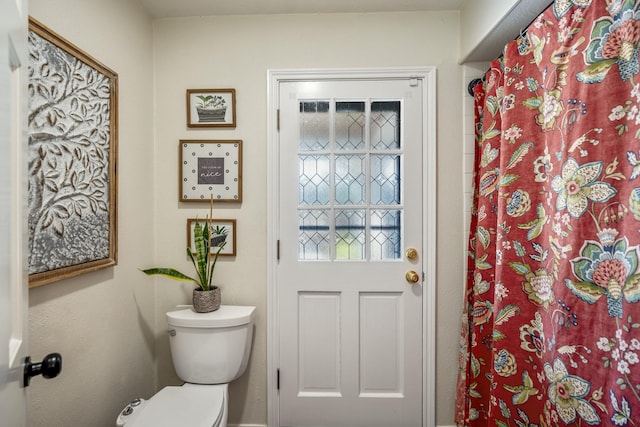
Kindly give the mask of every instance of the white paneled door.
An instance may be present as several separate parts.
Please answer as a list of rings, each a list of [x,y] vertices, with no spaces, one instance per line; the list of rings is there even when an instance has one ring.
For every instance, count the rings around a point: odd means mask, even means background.
[[[279,192],[278,211],[279,259],[277,269],[278,364],[279,374],[279,421],[281,426],[415,427],[422,425],[423,415],[423,252],[423,82],[418,78],[280,82],[279,88]]]
[[[0,425],[18,427],[26,425],[26,394],[23,385],[23,365],[27,349],[26,332],[27,326],[27,277],[25,269],[24,246],[23,198],[25,191],[23,163],[27,157],[23,155],[26,145],[26,127],[27,29],[27,19],[26,0],[0,0],[0,346]]]

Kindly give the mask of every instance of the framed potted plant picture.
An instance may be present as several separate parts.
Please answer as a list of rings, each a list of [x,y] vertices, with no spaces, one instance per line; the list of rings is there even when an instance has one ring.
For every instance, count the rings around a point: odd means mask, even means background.
[[[212,219],[211,224],[212,225],[210,250],[212,255],[217,252],[221,245],[224,245],[220,251],[219,256],[236,256],[236,219]],[[195,254],[194,234],[195,224],[198,223],[205,227],[208,223],[207,219],[188,218],[187,221],[187,245]]]
[[[236,128],[236,108],[235,89],[187,89],[186,95],[187,127],[191,128],[212,127],[225,127]]]

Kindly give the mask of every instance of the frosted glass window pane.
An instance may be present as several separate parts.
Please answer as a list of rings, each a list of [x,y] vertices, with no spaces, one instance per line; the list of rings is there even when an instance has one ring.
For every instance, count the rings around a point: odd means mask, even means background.
[[[365,249],[366,243],[366,211],[362,210],[338,210],[335,214],[336,242],[336,259],[343,260],[364,260],[366,253]]]
[[[330,138],[330,126],[329,105],[329,101],[306,101],[300,103],[300,115],[299,122],[300,134],[299,147],[301,151],[318,150],[323,150],[329,148]]]
[[[350,150],[363,149],[365,146],[365,129],[366,125],[365,102],[336,102],[335,125],[335,141],[337,150]]]
[[[342,205],[361,205],[365,203],[366,177],[365,173],[366,159],[364,155],[338,155],[335,159],[335,179],[336,203]]]
[[[371,155],[371,205],[400,205],[400,155]]]
[[[299,259],[326,261],[336,260],[347,261],[388,260],[401,259],[402,182],[403,151],[401,147],[401,101],[363,101],[355,99],[338,101],[314,100],[300,101],[298,157],[299,177],[298,211],[299,221]]]
[[[328,205],[330,196],[330,184],[329,180],[330,164],[329,156],[323,155],[301,155],[299,158],[299,205]]]
[[[299,218],[299,235],[298,239],[299,245],[298,249],[299,253],[298,258],[302,260],[329,260],[330,255],[329,216],[329,211],[323,210],[301,210],[298,212]]]
[[[372,149],[377,150],[400,149],[400,101],[385,101],[383,102],[372,102],[371,107],[371,145]]]
[[[392,260],[401,258],[401,210],[374,210],[371,214],[371,260]]]

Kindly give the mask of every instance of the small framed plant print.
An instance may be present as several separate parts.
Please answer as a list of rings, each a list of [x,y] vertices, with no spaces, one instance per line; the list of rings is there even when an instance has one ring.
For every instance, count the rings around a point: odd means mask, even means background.
[[[212,219],[211,224],[212,228],[210,250],[211,254],[214,255],[223,245],[218,256],[236,256],[236,219]],[[194,233],[195,224],[199,223],[204,227],[209,222],[205,219],[188,218],[187,221],[187,245],[195,254]]]
[[[187,127],[191,128],[208,127],[236,127],[236,112],[235,89],[188,89],[186,95]]]
[[[242,202],[242,140],[180,140],[180,179],[179,188],[180,192],[179,199],[184,202],[194,202],[209,201],[211,197],[217,202]]]

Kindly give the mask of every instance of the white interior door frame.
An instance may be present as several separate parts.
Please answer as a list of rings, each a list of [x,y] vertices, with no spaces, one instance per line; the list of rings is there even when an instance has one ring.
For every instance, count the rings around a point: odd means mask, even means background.
[[[436,236],[436,68],[432,66],[420,67],[350,69],[285,69],[267,70],[267,129],[268,133],[267,168],[267,382],[268,426],[273,427],[279,426],[279,397],[277,387],[277,374],[279,355],[277,346],[279,330],[277,287],[278,279],[277,275],[279,224],[278,200],[280,196],[278,179],[279,165],[279,133],[278,126],[279,86],[280,82],[333,80],[408,79],[422,80],[423,94],[423,187],[425,192],[423,209],[424,215],[423,233],[424,253],[422,260],[422,267],[425,274],[425,284],[423,294],[423,418],[422,427],[435,427],[435,356],[436,260],[435,256]]]

